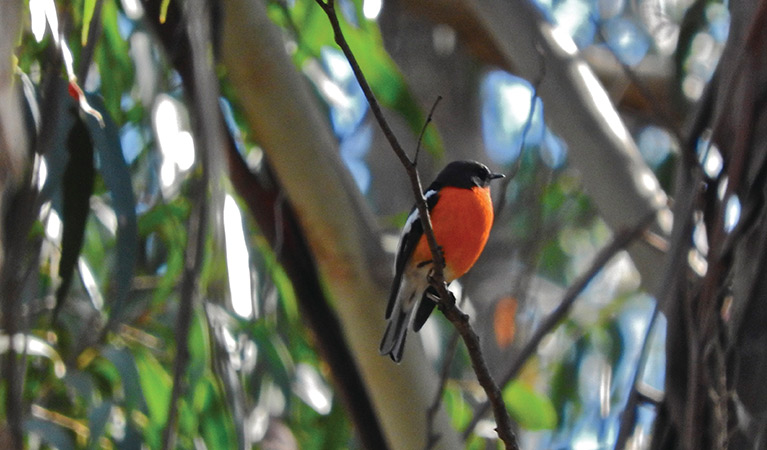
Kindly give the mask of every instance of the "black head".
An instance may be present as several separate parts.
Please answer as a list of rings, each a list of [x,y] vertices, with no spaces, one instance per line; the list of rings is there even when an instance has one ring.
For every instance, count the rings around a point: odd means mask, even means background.
[[[487,187],[492,180],[504,177],[506,175],[493,173],[485,165],[475,161],[455,161],[450,163],[440,172],[435,180],[432,184],[433,187],[449,186],[470,189],[474,187]]]

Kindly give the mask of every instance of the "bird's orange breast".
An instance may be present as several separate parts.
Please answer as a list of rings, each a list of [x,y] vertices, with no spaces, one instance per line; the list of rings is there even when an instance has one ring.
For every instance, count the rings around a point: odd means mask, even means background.
[[[476,187],[469,189],[450,187],[443,187],[439,193],[439,199],[430,214],[437,244],[442,248],[446,265],[444,274],[447,282],[451,282],[466,273],[478,259],[486,244],[493,221],[493,211],[489,188]],[[412,260],[416,264],[433,259],[425,235],[420,240],[415,250]]]

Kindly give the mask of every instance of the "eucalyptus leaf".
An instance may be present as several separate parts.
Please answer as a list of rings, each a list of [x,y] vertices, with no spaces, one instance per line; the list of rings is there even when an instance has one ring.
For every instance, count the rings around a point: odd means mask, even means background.
[[[149,414],[150,421],[155,427],[160,428],[166,426],[168,415],[168,408],[171,396],[172,382],[170,375],[155,357],[149,351],[137,351],[134,356],[139,376],[139,380],[146,403]]]
[[[36,418],[30,418],[24,422],[24,427],[27,432],[36,434],[42,441],[59,450],[75,450],[75,443],[69,431],[61,426],[52,422]]]
[[[83,7],[83,19],[81,37],[81,45],[85,46],[87,43],[91,22],[93,18],[94,12],[96,5],[96,0],[84,0]]]
[[[63,223],[62,250],[59,271],[61,282],[56,293],[56,304],[54,312],[54,318],[62,307],[73,277],[75,268],[82,248],[86,225],[90,209],[90,198],[93,192],[95,174],[93,142],[90,137],[85,123],[78,118],[71,129],[66,142],[69,157],[63,174],[62,183],[63,198],[61,212],[61,218]]]
[[[140,381],[139,371],[133,354],[126,348],[116,348],[112,347],[107,349],[103,352],[103,356],[114,365],[120,375],[123,390],[128,408],[136,409],[146,414],[148,409]]]
[[[520,426],[529,430],[555,429],[558,422],[556,411],[550,399],[534,390],[531,386],[520,380],[515,380],[503,389],[503,398],[512,417]]]
[[[114,297],[110,303],[113,316],[119,316],[127,301],[134,270],[138,254],[138,233],[137,218],[135,208],[136,203],[129,168],[124,158],[119,135],[119,129],[106,110],[100,97],[93,95],[88,95],[88,99],[92,106],[103,115],[104,126],[102,127],[95,119],[88,117],[86,121],[95,147],[98,160],[98,170],[108,189],[112,200],[112,204],[117,220],[116,252],[117,256],[113,279],[114,283]]]
[[[102,448],[99,441],[104,432],[107,423],[109,418],[112,406],[111,402],[107,401],[94,406],[91,410],[88,416],[90,428],[90,432],[89,439],[90,443],[88,449],[98,449]]]

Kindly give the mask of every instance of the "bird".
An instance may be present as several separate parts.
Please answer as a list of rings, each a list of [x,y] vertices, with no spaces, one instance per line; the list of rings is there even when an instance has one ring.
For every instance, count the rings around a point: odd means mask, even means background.
[[[487,165],[474,161],[452,161],[440,172],[424,193],[436,241],[441,251],[445,264],[443,273],[445,281],[449,283],[464,275],[475,263],[485,247],[494,219],[493,207],[490,195],[490,182],[506,175],[491,172]],[[387,325],[379,349],[380,355],[388,355],[396,363],[401,362],[408,330],[411,326],[414,332],[419,331],[435,307],[438,296],[428,280],[434,264],[417,207],[413,208],[402,230],[394,266],[394,277],[386,311]]]

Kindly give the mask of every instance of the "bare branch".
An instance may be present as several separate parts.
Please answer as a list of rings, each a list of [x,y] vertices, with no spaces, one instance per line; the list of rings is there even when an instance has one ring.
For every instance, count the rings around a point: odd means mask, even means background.
[[[413,160],[414,165],[417,165],[419,155],[421,147],[423,137],[426,131],[429,124],[432,120],[433,115],[439,103],[442,99],[442,96],[438,96],[433,105],[422,128],[421,132],[418,139],[416,150]]]
[[[559,305],[542,323],[519,354],[514,363],[501,381],[501,385],[504,386],[514,379],[531,356],[535,354],[538,346],[545,336],[555,329],[560,322],[569,312],[575,301],[592,280],[618,252],[622,250],[643,234],[648,227],[654,222],[656,213],[652,213],[647,216],[632,229],[620,231],[616,234],[611,242],[598,253],[589,269],[576,280],[568,289],[563,299]],[[489,402],[485,402],[476,409],[475,415],[463,434],[464,439],[466,439],[490,406]]]
[[[409,177],[426,238],[434,261],[430,282],[437,292],[440,299],[439,306],[444,315],[452,322],[466,344],[478,380],[493,405],[497,426],[496,431],[507,449],[517,450],[519,446],[511,427],[511,419],[504,403],[500,389],[493,380],[480,348],[479,338],[471,327],[468,317],[456,306],[455,298],[447,288],[444,278],[444,260],[435,238],[415,161],[410,161],[389,126],[376,99],[343,35],[334,7],[334,0],[315,0],[327,15],[333,29],[335,40],[348,60],[374,115],[391,146],[405,168]]]
[[[638,385],[639,379],[643,369],[647,362],[647,358],[649,354],[648,348],[654,326],[659,315],[659,309],[656,301],[650,321],[648,322],[647,329],[644,336],[643,343],[639,358],[636,365],[631,385],[632,388],[625,406],[624,406],[616,440],[615,449],[621,449],[625,448],[636,420],[636,409],[638,404],[647,399],[640,390]]]
[[[438,246],[435,238],[429,213],[423,193],[423,188],[417,170],[415,162],[410,160],[400,144],[384,116],[380,106],[373,93],[357,61],[343,35],[334,7],[334,0],[330,0],[326,3],[322,0],[316,0],[317,4],[321,7],[326,14],[333,29],[335,39],[351,66],[357,80],[379,125],[391,147],[405,168],[408,175],[415,198],[416,206],[419,212],[419,216],[424,226],[424,232],[432,254],[435,280],[442,286],[437,289],[441,299],[447,298],[447,289],[444,282],[444,260]]]
[[[193,197],[196,197],[189,221],[188,242],[182,279],[179,308],[176,323],[176,356],[173,369],[173,384],[166,427],[163,433],[162,448],[169,449],[174,447],[178,400],[184,391],[184,375],[189,358],[188,337],[192,319],[199,277],[202,265],[210,211],[210,203],[208,197],[211,176],[218,175],[215,150],[222,147],[222,124],[219,116],[214,114],[212,120],[203,116],[203,111],[215,111],[218,107],[218,85],[211,65],[206,57],[210,41],[209,11],[204,0],[194,0],[187,3],[186,30],[189,37],[194,82],[190,89],[190,94],[195,110],[197,153],[197,159],[202,165],[201,178],[195,182]]]

